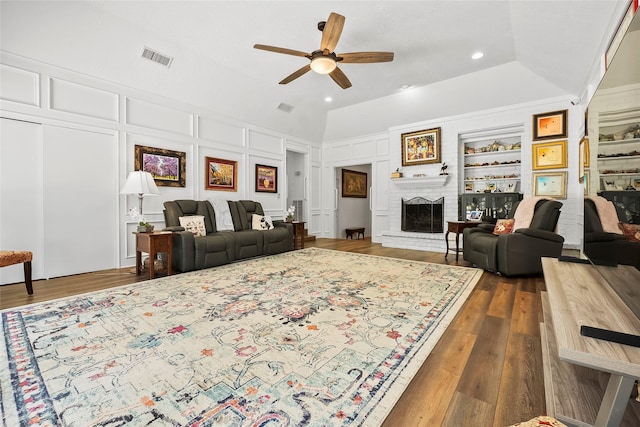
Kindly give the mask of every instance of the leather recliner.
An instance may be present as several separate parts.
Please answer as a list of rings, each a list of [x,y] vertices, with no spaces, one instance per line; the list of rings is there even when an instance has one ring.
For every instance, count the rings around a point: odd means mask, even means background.
[[[529,227],[518,229],[511,233],[497,235],[493,233],[493,225],[481,224],[477,227],[464,229],[463,234],[463,259],[482,269],[508,276],[536,274],[542,273],[541,257],[557,257],[561,255],[564,238],[555,232],[560,213],[561,202],[553,200],[540,200],[535,205],[533,218]],[[511,212],[515,213],[520,202],[517,202]]]
[[[177,270],[183,272],[218,266],[247,258],[278,253],[293,250],[293,225],[280,221],[274,221],[274,230],[252,230],[252,214],[265,215],[260,203],[246,200],[240,201],[227,201],[234,227],[233,231],[218,231],[216,226],[215,211],[210,201],[180,200],[164,202],[165,230],[173,232],[172,263]],[[180,226],[180,217],[198,215],[204,216],[206,236],[197,236]]]
[[[640,243],[628,241],[623,234],[612,233],[603,231],[602,223],[598,214],[595,204],[592,200],[584,198],[584,252],[587,257],[595,263],[614,263],[634,266],[640,270]],[[618,206],[614,204],[619,219],[622,215],[618,210]]]

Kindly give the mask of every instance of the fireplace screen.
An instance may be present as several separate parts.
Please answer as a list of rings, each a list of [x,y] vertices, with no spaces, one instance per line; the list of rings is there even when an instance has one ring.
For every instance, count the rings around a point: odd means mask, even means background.
[[[421,197],[416,197],[408,200],[402,199],[402,210],[401,227],[402,231],[429,233],[442,233],[444,228],[444,197],[440,198],[434,201],[431,201]]]

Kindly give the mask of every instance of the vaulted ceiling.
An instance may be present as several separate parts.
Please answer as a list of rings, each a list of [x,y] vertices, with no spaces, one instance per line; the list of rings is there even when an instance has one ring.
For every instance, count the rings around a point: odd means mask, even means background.
[[[479,1],[95,1],[33,1],[1,1],[1,48],[6,51],[209,109],[223,115],[312,140],[323,140],[328,111],[353,107],[374,99],[398,94],[402,86],[423,87],[443,81],[515,64],[547,85],[547,94],[580,96],[614,26],[628,1],[603,0],[591,1]],[[259,43],[309,52],[319,48],[321,36],[316,23],[326,19],[331,11],[346,16],[345,27],[335,52],[372,51],[390,51],[396,53],[393,62],[374,64],[344,64],[340,66],[354,86],[344,91],[327,76],[311,72],[284,86],[278,81],[309,62],[306,58],[255,50],[252,45]],[[174,58],[170,68],[140,58],[145,45]],[[281,102],[295,107],[290,114],[276,109]],[[485,56],[475,61],[470,56],[478,50]]]

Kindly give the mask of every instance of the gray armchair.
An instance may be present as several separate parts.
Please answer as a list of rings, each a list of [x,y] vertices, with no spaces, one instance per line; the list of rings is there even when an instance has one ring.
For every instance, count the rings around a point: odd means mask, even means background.
[[[560,257],[564,240],[565,239],[554,231],[557,224],[562,203],[554,200],[540,200],[536,205],[532,221],[528,228],[520,228],[511,233],[497,235],[493,234],[493,225],[468,228],[463,231],[463,259],[480,268],[508,276],[538,274],[542,272],[541,257]],[[511,212],[516,213],[518,203]]]

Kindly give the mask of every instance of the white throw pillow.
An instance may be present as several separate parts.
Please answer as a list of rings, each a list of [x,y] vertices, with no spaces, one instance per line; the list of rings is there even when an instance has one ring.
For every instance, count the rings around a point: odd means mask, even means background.
[[[252,214],[252,230],[270,230],[274,228],[273,223],[271,217],[267,216],[263,216],[255,214]]]
[[[204,216],[198,215],[194,215],[190,216],[179,217],[179,221],[181,226],[185,228],[185,230],[193,233],[196,237],[201,236],[206,236],[206,230],[204,222]]]

